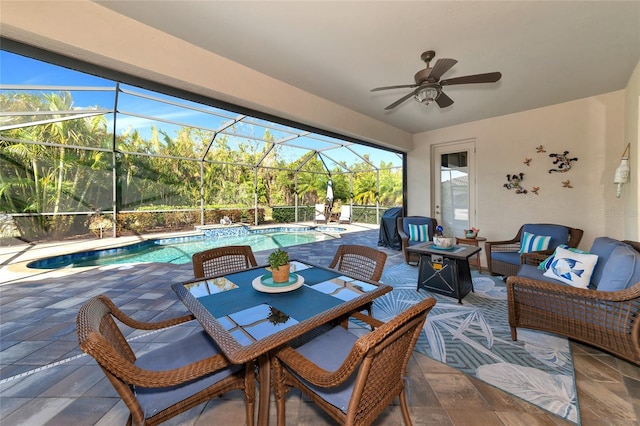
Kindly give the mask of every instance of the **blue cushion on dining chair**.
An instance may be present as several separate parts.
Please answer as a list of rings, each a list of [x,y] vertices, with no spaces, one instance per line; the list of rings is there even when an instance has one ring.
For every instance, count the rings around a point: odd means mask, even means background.
[[[135,362],[136,366],[146,370],[155,371],[163,371],[181,367],[216,355],[220,353],[216,344],[206,332],[200,331],[175,342],[156,349],[141,356]],[[135,392],[146,419],[190,396],[195,394],[211,386],[221,380],[242,369],[243,365],[235,365],[220,370],[210,375],[181,385],[159,388],[148,388],[136,387]]]
[[[299,353],[320,367],[328,371],[337,371],[350,352],[358,337],[349,332],[339,325],[328,331],[301,346],[296,349]],[[335,387],[327,388],[315,386],[309,383],[296,374],[296,377],[301,380],[318,395],[337,408],[346,413],[351,397],[357,373],[357,369],[348,379],[339,386]]]

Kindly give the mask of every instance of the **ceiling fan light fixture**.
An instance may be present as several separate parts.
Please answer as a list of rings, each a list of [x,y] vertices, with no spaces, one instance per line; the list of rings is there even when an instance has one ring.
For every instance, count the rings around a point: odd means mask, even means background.
[[[414,96],[415,100],[425,105],[435,102],[440,93],[438,89],[433,87],[426,87],[419,90]]]
[[[434,102],[441,108],[447,108],[455,102],[443,91],[443,86],[484,83],[494,83],[500,81],[502,74],[499,72],[493,72],[480,74],[468,75],[441,80],[439,79],[454,66],[458,61],[454,59],[438,59],[433,67],[428,66],[435,56],[435,51],[426,51],[421,55],[421,59],[426,63],[426,68],[419,71],[414,75],[414,79],[415,83],[378,87],[370,90],[373,92],[395,89],[406,88],[411,88],[411,91],[407,93],[389,105],[385,107],[386,111],[392,110],[412,97],[418,102],[424,105],[428,105]]]

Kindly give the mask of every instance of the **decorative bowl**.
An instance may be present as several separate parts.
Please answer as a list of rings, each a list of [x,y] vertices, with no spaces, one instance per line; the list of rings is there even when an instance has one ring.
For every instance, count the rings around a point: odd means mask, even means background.
[[[453,239],[449,237],[434,236],[433,239],[434,244],[437,248],[446,249],[444,248],[449,248],[453,246]]]
[[[478,234],[477,231],[469,230],[465,230],[465,237],[470,239],[474,239],[476,238]]]

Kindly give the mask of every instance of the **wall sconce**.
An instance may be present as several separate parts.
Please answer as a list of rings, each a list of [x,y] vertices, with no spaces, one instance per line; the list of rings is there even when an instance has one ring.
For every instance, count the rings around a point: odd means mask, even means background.
[[[629,183],[630,175],[630,170],[628,162],[628,158],[630,149],[630,144],[628,144],[625,149],[622,156],[620,165],[618,167],[615,172],[614,183],[617,184],[617,188],[616,197],[619,198],[621,194],[621,188],[624,183]]]

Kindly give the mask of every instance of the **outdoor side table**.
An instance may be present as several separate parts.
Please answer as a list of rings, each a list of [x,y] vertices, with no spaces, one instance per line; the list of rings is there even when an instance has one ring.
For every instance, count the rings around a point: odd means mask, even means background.
[[[422,289],[458,299],[458,303],[462,304],[462,300],[473,288],[473,284],[470,271],[468,258],[480,252],[480,247],[472,246],[455,245],[449,249],[436,249],[432,241],[428,243],[412,246],[406,249],[410,252],[417,253],[420,257],[417,290]]]
[[[474,246],[479,247],[479,242],[482,241],[482,242],[486,241],[486,238],[482,237],[471,238],[461,237],[456,237],[456,245],[461,244]],[[476,253],[476,260],[475,264],[479,273],[482,273],[481,269],[481,265],[480,252]]]

